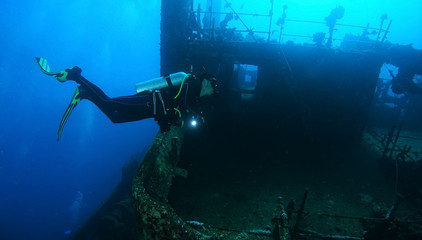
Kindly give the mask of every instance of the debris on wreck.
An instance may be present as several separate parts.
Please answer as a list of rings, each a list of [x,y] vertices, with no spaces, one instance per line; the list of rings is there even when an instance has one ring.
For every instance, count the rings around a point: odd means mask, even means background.
[[[224,10],[201,6],[192,0],[162,0],[161,43],[161,75],[183,71],[190,72],[205,68],[217,76],[219,88],[219,98],[206,107],[211,110],[203,127],[195,132],[186,128],[173,127],[167,132],[159,132],[146,155],[133,180],[132,193],[137,231],[140,239],[171,240],[219,239],[224,240],[350,239],[388,239],[386,235],[408,239],[422,236],[420,226],[420,214],[409,218],[401,216],[399,209],[408,207],[388,183],[380,183],[375,172],[377,159],[361,149],[362,139],[380,140],[382,147],[377,149],[391,170],[392,163],[401,163],[412,155],[410,147],[402,145],[399,140],[400,132],[394,134],[394,130],[384,137],[379,134],[368,137],[367,125],[368,117],[381,69],[386,62],[400,68],[393,81],[395,92],[421,92],[413,83],[414,74],[422,74],[422,51],[409,46],[394,45],[385,41],[392,21],[383,29],[387,16],[383,14],[379,28],[352,26],[362,29],[362,36],[347,35],[342,40],[335,38],[335,27],[351,26],[339,23],[345,12],[343,7],[334,8],[324,22],[296,20],[287,18],[287,6],[283,6],[283,12],[277,24],[280,28],[278,37],[270,26],[268,31],[258,31],[243,21],[248,16],[268,18],[272,23],[273,12],[272,5],[269,14],[241,13],[226,0]],[[296,36],[314,40],[309,44],[298,44],[284,40],[295,35],[285,33],[285,26],[291,22],[321,24],[328,27],[328,32],[319,32],[309,36]],[[244,29],[230,28],[232,21],[241,21]],[[340,41],[339,47],[333,47],[333,42]],[[116,220],[114,214],[105,219]],[[301,202],[299,208],[295,207],[295,201]],[[285,207],[284,199],[291,199]],[[359,148],[356,154],[350,150]]]
[[[309,37],[316,43],[299,45],[291,42],[280,44],[282,37],[289,37],[282,29],[291,20],[286,17],[287,5],[283,9],[283,15],[277,22],[281,28],[278,41],[272,37],[273,32],[270,27],[268,32],[255,30],[244,21],[248,14],[241,14],[226,0],[227,12],[217,10],[212,6],[205,10],[199,5],[195,10],[193,1],[166,1],[162,0],[162,21],[161,74],[166,74],[177,71],[195,71],[203,67],[216,74],[219,82],[219,99],[210,106],[213,110],[199,136],[185,129],[173,128],[170,132],[158,134],[134,180],[133,193],[137,215],[138,230],[147,239],[365,239],[385,230],[385,226],[404,222],[393,215],[383,216],[360,216],[343,214],[339,211],[331,213],[321,211],[322,207],[313,207],[311,212],[305,209],[305,202],[314,205],[316,198],[325,198],[323,194],[313,192],[313,187],[305,191],[300,208],[296,210],[292,200],[285,209],[282,199],[289,196],[278,194],[261,205],[253,207],[253,200],[243,193],[235,193],[222,189],[237,185],[235,192],[247,185],[250,192],[257,180],[251,180],[248,176],[259,170],[269,179],[273,171],[265,171],[269,165],[285,164],[271,160],[255,163],[261,153],[266,153],[270,158],[292,158],[291,151],[300,156],[304,148],[316,153],[308,157],[324,159],[322,149],[345,146],[351,148],[359,144],[362,138],[380,70],[384,63],[392,63],[402,69],[396,80],[402,84],[411,81],[408,76],[421,73],[421,66],[407,67],[409,61],[422,63],[422,52],[414,49],[406,53],[398,49],[403,47],[385,42],[391,23],[383,30],[384,22],[387,18],[383,15],[379,28],[362,27],[362,36],[347,35],[339,47],[333,48],[334,27],[347,25],[338,23],[346,11],[341,7],[334,8],[324,22],[328,28],[328,40],[322,32]],[[228,219],[225,214],[205,209],[229,206],[232,200],[248,208],[235,219]],[[247,216],[256,216],[255,223],[260,219],[269,219],[269,224],[258,226],[245,223],[243,228],[239,221],[249,221]],[[230,28],[230,23],[238,19],[245,30]],[[375,204],[386,206],[373,199],[362,207],[375,208]],[[330,208],[335,208],[336,202],[327,199]],[[321,221],[335,224],[321,228]],[[215,20],[219,14],[223,15],[220,24]],[[272,22],[272,8],[267,16]],[[359,203],[359,191],[354,195]],[[398,209],[398,200],[392,209]],[[363,222],[368,233],[364,234]],[[253,74],[247,69],[256,69]],[[179,172],[184,172],[183,176],[177,176]],[[212,213],[216,215],[207,219]]]

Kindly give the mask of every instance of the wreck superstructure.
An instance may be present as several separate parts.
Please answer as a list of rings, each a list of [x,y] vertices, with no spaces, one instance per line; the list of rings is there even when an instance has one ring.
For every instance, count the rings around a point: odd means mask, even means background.
[[[342,47],[330,48],[318,42],[306,45],[289,42],[281,44],[276,40],[270,40],[271,32],[271,19],[269,31],[259,35],[245,25],[245,30],[239,30],[211,27],[220,24],[214,23],[206,29],[201,24],[202,18],[212,19],[222,13],[202,11],[191,1],[162,1],[161,45],[161,74],[164,75],[179,71],[198,72],[203,68],[216,75],[219,81],[220,99],[223,99],[216,108],[216,119],[210,120],[211,124],[216,124],[223,119],[230,120],[220,124],[227,124],[234,117],[244,115],[241,121],[236,121],[235,125],[249,124],[262,127],[261,131],[280,132],[286,137],[294,125],[294,136],[307,134],[311,141],[320,139],[337,141],[349,138],[359,139],[363,130],[380,71],[385,62],[405,66],[410,62],[414,63],[422,57],[421,52],[414,50],[413,59],[406,62],[399,62],[406,58],[403,47],[397,47],[383,42],[388,30],[379,29],[379,40],[370,40],[364,36],[346,39],[342,42]],[[415,68],[404,74],[408,79],[413,74],[420,72],[421,66]],[[251,75],[255,75],[252,88],[243,86]],[[244,73],[245,66],[255,67],[254,72]],[[241,109],[236,106],[247,105]]]
[[[294,221],[287,224],[287,215],[282,197],[270,204],[273,210],[265,220],[269,225],[258,230],[252,230],[254,220],[247,220],[248,209],[241,213],[245,217],[235,217],[231,222],[226,219],[229,213],[210,213],[204,210],[214,204],[225,206],[223,193],[239,182],[249,186],[248,190],[238,192],[242,185],[235,187],[233,199],[239,202],[239,210],[242,202],[253,202],[260,190],[250,195],[257,182],[261,183],[262,178],[253,173],[259,169],[268,174],[276,176],[280,174],[269,169],[263,170],[269,164],[276,168],[283,158],[303,159],[316,158],[310,161],[325,161],[323,157],[314,157],[331,148],[347,149],[360,141],[367,121],[369,111],[381,68],[384,63],[394,63],[403,70],[399,74],[408,76],[421,73],[421,52],[410,47],[395,46],[385,42],[390,23],[385,30],[379,27],[377,39],[371,40],[365,35],[344,39],[340,47],[332,48],[334,23],[327,23],[329,36],[325,43],[321,33],[314,35],[314,44],[297,44],[290,42],[280,44],[281,32],[278,41],[271,38],[272,8],[269,15],[270,23],[268,32],[255,32],[244,24],[239,15],[226,0],[226,7],[246,26],[244,31],[224,28],[227,23],[217,24],[215,16],[220,15],[220,21],[230,21],[231,17],[225,17],[211,5],[205,12],[191,0],[162,0],[161,40],[161,75],[182,71],[198,73],[202,69],[216,75],[220,87],[217,99],[204,108],[206,124],[195,132],[174,127],[169,133],[159,133],[134,179],[133,194],[139,232],[147,239],[275,239],[324,238],[328,236],[314,231],[304,232],[298,229],[307,193],[303,197],[301,207],[293,218],[290,204],[288,214]],[[271,156],[262,163],[262,154]],[[409,50],[413,53],[407,56],[403,49]],[[411,70],[405,68],[409,63],[413,62]],[[282,24],[286,21],[284,8]],[[348,239],[362,239],[350,235]],[[293,158],[288,152],[297,152]],[[249,207],[249,211],[260,212]],[[213,185],[221,183],[220,188]],[[300,151],[311,152],[309,155]],[[211,203],[208,198],[215,198]]]
[[[288,24],[285,6],[282,17],[276,21],[271,4],[269,14],[241,13],[232,8],[228,1],[210,0],[211,6],[200,6],[194,0],[161,0],[161,76],[182,71],[197,73],[204,69],[218,78],[218,96],[203,105],[205,124],[197,129],[174,127],[168,132],[158,134],[133,179],[132,195],[139,239],[184,239],[363,239],[362,224],[373,230],[364,239],[376,239],[378,233],[391,234],[382,227],[391,223],[402,198],[396,197],[394,191],[377,182],[373,153],[351,153],[363,138],[369,138],[364,132],[381,68],[385,62],[400,67],[396,79],[397,89],[411,89],[413,75],[422,73],[422,51],[406,46],[393,45],[385,41],[391,22],[386,22],[378,28],[361,27],[363,34],[359,36],[348,35],[342,41],[333,36],[336,17],[331,23],[325,22],[328,34],[316,33],[312,36],[299,36],[313,39],[313,43],[303,44],[280,40],[289,35],[283,31],[283,24]],[[269,24],[263,31],[254,30],[240,19],[247,15],[266,18]],[[374,202],[368,194],[376,184],[376,189],[385,188],[376,195],[384,200],[373,209]],[[240,20],[243,29],[228,28],[226,23],[233,18]],[[370,39],[366,34],[369,29],[378,33]],[[224,3],[227,7],[224,11],[215,7]],[[340,46],[332,47],[332,41],[341,41]],[[274,22],[278,23],[279,32],[274,33]],[[389,209],[383,211],[379,205],[387,205]],[[355,211],[363,212],[365,216],[356,216]],[[408,223],[396,221],[397,225]]]

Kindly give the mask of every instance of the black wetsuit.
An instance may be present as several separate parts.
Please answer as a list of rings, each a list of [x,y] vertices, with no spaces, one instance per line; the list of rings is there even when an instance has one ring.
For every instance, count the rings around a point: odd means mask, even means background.
[[[396,76],[394,76],[391,71],[390,74],[392,78],[392,85],[391,87],[393,92],[397,94],[409,93],[414,94],[422,94],[422,88],[418,87],[416,83],[413,80],[414,76],[421,73],[421,71],[412,67],[404,66],[405,67],[400,67]]]
[[[192,77],[183,83],[182,89],[177,98],[175,98],[180,89],[180,85],[178,86],[167,87],[162,89],[150,91],[146,91],[132,95],[117,97],[109,97],[97,86],[89,81],[81,75],[82,70],[78,67],[74,67],[70,69],[65,69],[68,74],[66,77],[67,80],[73,80],[80,85],[78,87],[80,93],[79,98],[89,100],[95,104],[113,123],[119,123],[135,121],[150,118],[155,118],[159,125],[161,130],[165,131],[169,130],[170,126],[179,120],[183,115],[187,109],[194,108],[199,101],[200,85],[200,81]]]

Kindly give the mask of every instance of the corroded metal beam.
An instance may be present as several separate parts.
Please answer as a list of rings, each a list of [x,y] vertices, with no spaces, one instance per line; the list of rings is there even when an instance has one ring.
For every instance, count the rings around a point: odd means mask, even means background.
[[[176,72],[183,71],[189,71],[189,65],[186,61],[187,44],[187,40],[189,33],[188,23],[190,10],[192,0],[162,0],[161,7],[161,47],[160,51],[161,61],[161,75],[165,75]]]

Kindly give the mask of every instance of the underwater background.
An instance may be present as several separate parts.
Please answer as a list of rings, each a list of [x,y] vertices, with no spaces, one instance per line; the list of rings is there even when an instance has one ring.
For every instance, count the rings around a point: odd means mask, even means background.
[[[43,75],[36,64],[34,56],[47,58],[52,71],[59,70],[77,65],[83,69],[83,76],[99,86],[110,96],[129,95],[135,93],[134,84],[160,75],[159,39],[160,35],[160,1],[155,0],[145,1],[128,0],[116,1],[61,1],[41,0],[36,2],[27,0],[15,1],[5,0],[0,9],[0,103],[0,240],[17,239],[66,239],[71,232],[76,230],[107,197],[120,180],[122,166],[133,156],[140,153],[148,147],[158,130],[157,125],[152,120],[114,125],[93,103],[84,100],[76,107],[67,123],[60,141],[56,141],[59,122],[75,88],[74,82],[59,83],[53,78]],[[336,1],[276,1],[275,8],[281,10],[284,3],[289,6],[288,18],[321,21],[335,6],[342,5],[345,9],[345,15],[341,23],[360,25],[371,23],[371,27],[378,27],[381,15],[385,13],[394,21],[387,39],[393,43],[408,44],[413,43],[415,48],[422,49],[422,31],[420,27],[422,3],[416,0],[408,1],[354,1],[350,0]],[[248,12],[268,12],[269,1],[230,1]],[[291,33],[302,34],[313,33],[317,31],[308,25],[287,29]],[[348,32],[337,32],[341,37]],[[275,17],[282,11],[275,11]],[[292,39],[299,42],[304,39]]]

